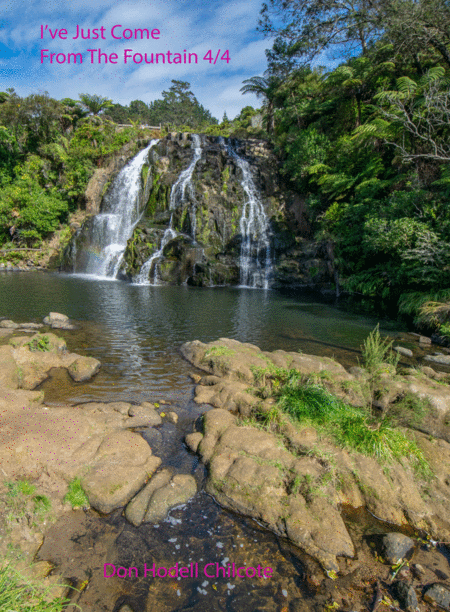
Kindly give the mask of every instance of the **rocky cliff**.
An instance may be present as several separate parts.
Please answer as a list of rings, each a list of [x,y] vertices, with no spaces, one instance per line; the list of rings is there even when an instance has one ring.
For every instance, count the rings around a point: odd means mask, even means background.
[[[282,187],[278,171],[278,161],[265,141],[229,141],[222,138],[171,133],[150,149],[147,163],[141,168],[141,218],[132,229],[117,277],[135,282],[155,284],[164,283],[204,286],[239,284],[263,287],[302,285],[331,289],[333,281],[332,260],[326,246],[315,243],[311,238],[309,224],[302,199]],[[84,248],[94,248],[86,245],[86,232],[81,231],[75,242],[77,252]],[[74,269],[69,255],[66,259],[65,269]],[[101,209],[103,213],[108,197],[108,189]],[[86,221],[85,228],[92,227],[92,218]]]

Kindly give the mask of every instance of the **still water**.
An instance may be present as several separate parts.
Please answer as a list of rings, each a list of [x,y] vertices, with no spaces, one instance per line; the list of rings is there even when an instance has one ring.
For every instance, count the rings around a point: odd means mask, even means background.
[[[186,376],[190,369],[177,351],[183,342],[196,339],[204,342],[227,337],[255,344],[263,350],[282,349],[335,357],[345,365],[356,365],[360,345],[377,323],[375,319],[355,315],[318,301],[308,293],[297,291],[267,291],[228,287],[208,288],[133,285],[115,281],[96,281],[78,276],[31,272],[0,273],[0,316],[20,321],[40,320],[51,311],[64,313],[80,324],[77,332],[63,333],[71,350],[96,357],[102,361],[102,370],[93,382],[63,391],[63,400],[84,401],[96,399],[141,401],[144,386],[146,395],[163,395],[186,383]]]
[[[183,444],[184,435],[193,430],[195,421],[204,409],[193,402],[193,384],[189,377],[192,367],[180,356],[179,347],[183,342],[196,339],[206,341],[227,337],[255,344],[264,350],[282,349],[335,357],[345,365],[357,365],[360,345],[378,321],[348,313],[300,291],[283,292],[230,288],[153,287],[101,281],[75,276],[33,272],[5,272],[0,274],[0,316],[18,321],[39,321],[51,311],[65,313],[79,325],[76,331],[56,333],[65,337],[70,350],[99,358],[103,366],[94,381],[84,384],[74,384],[64,372],[57,372],[44,386],[47,404],[101,401],[168,401],[179,416],[178,425],[168,424],[142,432],[156,455],[163,459],[162,465],[180,473],[193,473],[201,490],[205,475],[205,469]],[[223,510],[202,491],[185,507],[171,512],[168,520],[157,526],[146,524],[137,529],[127,523],[119,510],[105,519],[94,513],[73,513],[68,524],[66,517],[52,528],[40,553],[41,557],[55,562],[63,576],[71,576],[78,585],[87,580],[90,586],[76,597],[84,612],[118,611],[126,603],[136,612],[201,610],[231,612],[254,610],[288,611],[309,610],[318,603],[317,594],[310,593],[303,579],[305,568],[312,561],[251,521]],[[197,562],[202,567],[207,563],[271,566],[275,574],[272,579],[211,579],[204,576],[175,579],[154,578],[141,575],[144,564],[169,568],[177,562],[182,566]],[[103,577],[103,563],[142,568],[140,577],[132,580]]]

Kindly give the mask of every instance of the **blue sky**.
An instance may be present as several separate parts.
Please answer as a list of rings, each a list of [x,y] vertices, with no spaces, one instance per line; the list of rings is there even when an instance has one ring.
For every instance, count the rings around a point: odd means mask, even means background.
[[[220,120],[225,110],[230,118],[236,117],[242,107],[250,104],[257,107],[261,104],[254,95],[242,95],[239,90],[244,79],[263,73],[266,67],[265,50],[271,43],[255,31],[262,0],[128,0],[118,3],[107,0],[94,0],[90,2],[79,0],[0,0],[0,91],[13,86],[21,97],[44,90],[57,99],[68,97],[76,99],[81,92],[102,95],[122,104],[138,99],[147,103],[161,97],[161,92],[169,88],[173,79],[188,81],[198,100]],[[157,53],[197,53],[198,64],[167,64],[151,64],[124,63],[124,49],[132,49],[132,54]],[[104,40],[74,40],[78,24],[85,31],[103,27]],[[160,30],[160,40],[134,40],[135,28]],[[97,64],[98,51],[94,52],[95,63],[91,63],[89,49],[99,49],[109,57],[113,52],[118,55],[117,63]],[[214,59],[220,48],[220,57],[228,49],[230,62],[218,59],[215,65],[202,58],[211,50]],[[113,32],[122,37],[126,28],[134,34],[130,40],[114,40],[111,35],[111,27],[118,24],[122,25]],[[83,64],[62,62],[70,53],[82,53]],[[59,53],[60,64],[45,59],[41,64],[42,49],[48,49],[47,55]],[[62,29],[67,30],[66,40],[58,37]],[[41,40],[41,26],[49,25]],[[47,29],[54,34],[58,31],[53,41]]]

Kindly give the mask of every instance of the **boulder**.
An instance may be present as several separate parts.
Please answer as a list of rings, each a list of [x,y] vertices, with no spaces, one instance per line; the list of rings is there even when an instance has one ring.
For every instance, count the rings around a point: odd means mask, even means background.
[[[34,323],[30,322],[32,323],[21,323],[20,325],[20,329],[23,330],[35,330],[39,329],[43,327],[43,324]]]
[[[353,376],[346,371],[344,367],[330,358],[283,351],[264,352],[254,345],[227,338],[220,338],[219,340],[205,344],[197,340],[183,344],[181,348],[181,353],[190,363],[216,377],[221,377],[247,387],[250,385],[263,386],[273,370],[277,368],[292,369],[297,371],[301,374],[308,375],[326,371],[332,376],[334,381],[339,382],[353,380]],[[203,377],[201,381],[201,385],[208,385],[207,378]],[[223,380],[217,384],[225,384]]]
[[[147,406],[142,405],[138,406],[131,406],[128,412],[129,416],[142,419],[145,423],[146,426],[157,426],[161,424],[162,420],[160,416],[157,411],[153,408],[151,404]]]
[[[172,475],[169,469],[164,469],[156,474],[155,474],[147,484],[128,504],[125,511],[125,516],[129,522],[138,527],[143,521],[148,508],[150,499],[156,490],[166,485],[170,482]]]
[[[68,372],[72,379],[76,382],[84,382],[89,380],[99,371],[101,364],[97,359],[91,357],[87,357],[81,356],[71,363],[71,364],[68,368]]]
[[[82,479],[81,484],[89,499],[91,506],[104,513],[108,513],[117,508],[124,506],[140,489],[148,478],[159,466],[161,462],[160,458],[152,456],[150,448],[140,435],[130,432],[118,432],[106,437],[100,445],[94,457],[92,467]]]
[[[404,347],[398,346],[396,346],[392,349],[401,355],[412,358],[413,356],[413,352],[409,349]]]
[[[424,600],[432,604],[437,605],[445,610],[450,611],[450,591],[447,587],[441,584],[437,583],[428,588],[424,595]]]
[[[197,490],[197,485],[195,479],[189,475],[178,474],[174,476],[170,482],[155,491],[151,497],[147,511],[144,518],[144,522],[151,522],[156,523],[164,519],[171,508],[184,504],[196,494]]]
[[[20,327],[20,325],[11,320],[3,320],[1,321],[0,322],[0,326],[1,328],[10,329],[14,330]]]
[[[418,601],[416,593],[412,585],[404,581],[397,581],[394,586],[397,598],[402,608],[408,612],[415,612],[418,607]]]
[[[178,420],[178,414],[172,411],[171,411],[167,413],[167,420],[172,423],[175,424],[177,424]]]
[[[198,447],[200,443],[203,438],[203,434],[199,432],[195,432],[185,436],[185,442],[189,449],[193,451],[194,453],[197,452]]]
[[[419,343],[425,345],[431,345],[431,338],[420,335],[419,338]]]
[[[54,312],[50,312],[48,316],[46,316],[43,320],[44,324],[48,325],[52,325],[55,323],[65,323],[69,322],[69,317],[63,314]]]
[[[429,362],[436,363],[443,365],[450,365],[450,355],[436,354],[438,355],[425,355],[424,360]]]
[[[382,541],[382,551],[383,557],[388,564],[395,565],[403,559],[409,559],[414,551],[414,541],[410,538],[400,533],[393,532],[384,535]]]
[[[75,329],[75,326],[70,323],[69,317],[63,314],[54,312],[50,312],[49,316],[45,317],[43,320],[44,324],[51,326],[51,328],[56,329],[61,329],[70,330]]]

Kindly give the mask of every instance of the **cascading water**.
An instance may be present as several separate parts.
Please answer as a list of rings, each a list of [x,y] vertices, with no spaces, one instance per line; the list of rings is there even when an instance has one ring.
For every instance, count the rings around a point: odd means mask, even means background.
[[[189,194],[191,203],[190,217],[191,219],[191,231],[193,240],[195,241],[196,227],[196,201],[194,188],[192,182],[192,177],[196,164],[200,159],[202,154],[201,141],[199,135],[193,134],[192,136],[193,142],[194,156],[188,168],[181,172],[171,191],[169,203],[169,210],[174,211],[180,204],[183,205],[186,201],[186,192]],[[134,284],[151,284],[155,285],[159,283],[157,262],[163,256],[163,251],[168,242],[179,234],[173,229],[173,213],[172,211],[168,227],[165,231],[161,241],[160,248],[146,261],[133,281]],[[153,267],[153,277],[150,282],[149,277],[152,273]]]
[[[158,143],[159,139],[154,139],[120,171],[114,182],[113,187],[103,201],[103,212],[95,216],[88,230],[89,235],[87,239],[88,247],[84,249],[83,256],[85,260],[82,265],[78,265],[77,258],[74,259],[74,273],[81,273],[105,279],[115,279],[120,268],[127,243],[142,215],[141,204],[141,171],[147,159],[150,149]]]
[[[133,282],[135,284],[150,284],[157,285],[159,281],[156,262],[161,258],[165,247],[169,241],[177,236],[177,232],[172,229],[172,214],[170,218],[169,226],[165,231],[161,241],[160,247],[144,264]],[[155,264],[152,282],[149,281],[149,276],[155,261]]]
[[[240,269],[240,286],[268,289],[272,272],[272,265],[270,251],[269,222],[255,184],[252,177],[249,163],[239,156],[229,143],[227,146],[222,138],[219,143],[227,147],[228,152],[233,158],[243,174],[243,178],[241,182],[246,198],[242,208],[242,214],[240,220],[240,230],[242,238],[239,263]]]
[[[179,204],[185,204],[186,200],[186,191],[189,194],[191,203],[190,217],[191,219],[191,231],[192,237],[195,241],[196,229],[196,208],[197,204],[192,179],[193,172],[197,163],[200,159],[202,154],[201,141],[199,135],[193,134],[192,137],[193,140],[194,156],[188,168],[182,172],[176,182],[173,186],[170,197],[170,209],[173,210],[178,207]]]

